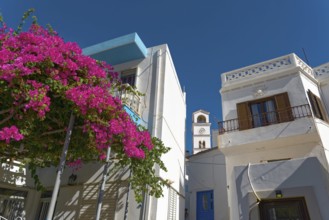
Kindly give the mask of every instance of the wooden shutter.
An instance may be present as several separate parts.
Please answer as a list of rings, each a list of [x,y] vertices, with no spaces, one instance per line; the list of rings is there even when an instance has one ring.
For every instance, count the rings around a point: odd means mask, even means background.
[[[321,113],[319,108],[318,108],[316,96],[309,90],[307,91],[311,106],[314,116],[321,119]]]
[[[317,103],[321,113],[321,117],[322,115],[321,119],[327,122],[329,122],[324,106],[320,98],[316,96]]]
[[[244,130],[248,129],[252,127],[251,124],[251,119],[249,107],[248,102],[243,102],[245,103],[238,103],[237,106],[238,121],[239,125],[239,130]]]
[[[292,111],[290,105],[289,98],[287,93],[283,93],[281,94],[275,95],[276,108],[277,108],[278,115],[278,119],[280,123],[284,122],[291,121],[293,120],[293,116]]]
[[[328,122],[329,121],[324,107],[322,102],[320,98],[315,95],[309,90],[307,91],[308,95],[311,105],[314,116],[318,118]]]

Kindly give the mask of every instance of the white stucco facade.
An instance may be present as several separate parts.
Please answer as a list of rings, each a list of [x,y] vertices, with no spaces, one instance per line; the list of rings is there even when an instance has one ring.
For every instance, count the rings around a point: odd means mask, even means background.
[[[328,100],[329,95],[328,84],[329,71],[327,65],[323,65],[317,68],[311,68],[293,53],[288,55],[222,74],[222,89],[221,87],[223,121],[219,123],[217,138],[218,150],[192,155],[187,163],[189,177],[188,188],[189,198],[190,220],[198,219],[197,217],[199,208],[193,208],[200,203],[196,197],[200,192],[205,191],[202,187],[194,187],[199,183],[206,183],[210,186],[206,189],[214,191],[214,219],[218,220],[261,219],[268,219],[268,215],[276,215],[266,212],[268,206],[272,206],[272,212],[276,212],[275,205],[280,204],[298,203],[307,219],[329,219],[329,214],[324,204],[328,203],[329,195],[328,155],[329,149],[329,126],[327,118]],[[212,177],[205,176],[204,171],[199,171],[208,164],[213,164],[212,158],[222,153],[221,161],[225,161],[224,169],[217,169]],[[227,197],[220,197],[215,193],[219,191]],[[220,204],[226,208],[217,205],[215,201],[226,201]],[[193,164],[194,160],[202,161],[203,163]],[[213,177],[221,176],[221,182]],[[197,181],[190,176],[198,176]],[[222,215],[218,215],[219,208]]]

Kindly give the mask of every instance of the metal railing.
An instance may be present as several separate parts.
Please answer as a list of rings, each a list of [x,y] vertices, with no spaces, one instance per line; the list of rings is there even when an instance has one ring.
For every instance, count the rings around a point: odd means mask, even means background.
[[[121,99],[123,104],[124,104],[128,107],[138,115],[142,114],[140,112],[141,99],[139,95],[137,95],[137,92],[133,92],[132,90],[136,90],[128,84],[124,84],[125,87],[126,85],[127,90],[121,91],[114,91],[114,96],[115,96]]]
[[[224,134],[222,133],[229,132],[239,130],[244,130],[259,127],[267,126],[272,124],[276,124],[294,120],[299,118],[308,117],[312,115],[309,104],[301,105],[279,110],[278,111],[266,112],[256,115],[250,115],[245,119],[237,118],[229,120],[218,122],[218,128],[219,134]]]
[[[132,94],[128,92],[125,92],[121,93],[121,98],[122,102],[130,108],[136,113],[139,115],[140,115],[140,105],[141,101],[139,96],[134,94]]]

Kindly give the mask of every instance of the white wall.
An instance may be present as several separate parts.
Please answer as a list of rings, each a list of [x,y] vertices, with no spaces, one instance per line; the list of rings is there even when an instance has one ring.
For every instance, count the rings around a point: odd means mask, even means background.
[[[319,125],[314,121],[313,117],[306,117],[292,121],[268,126],[233,132],[228,132],[218,136],[218,142],[222,150],[226,156],[226,169],[228,185],[228,201],[230,208],[230,213],[231,219],[247,219],[249,214],[249,207],[244,207],[242,203],[248,200],[247,197],[241,197],[240,193],[241,183],[237,178],[236,170],[238,166],[246,166],[250,163],[261,163],[265,164],[268,160],[273,160],[289,158],[300,158],[317,157],[322,169],[327,169],[327,161],[322,144],[327,141],[321,141],[319,135]],[[245,80],[243,87],[235,88],[230,90],[229,86],[222,90],[223,121],[237,118],[237,113],[236,104],[242,102],[254,100],[267,97],[286,92],[288,93],[290,103],[291,107],[308,104],[307,90],[311,90],[314,94],[319,96],[319,91],[315,79],[297,69],[292,69],[284,73],[279,71],[276,78],[274,71],[269,78],[263,77],[264,78]],[[274,178],[282,179],[287,178],[286,173],[281,174],[277,177],[277,172],[270,172],[267,174]],[[324,136],[324,132],[328,134],[328,129],[321,125],[323,132],[320,136]],[[263,91],[262,95],[255,94],[259,88]],[[272,188],[267,185],[267,189]],[[318,219],[316,215],[313,219]],[[247,185],[244,181],[242,184]]]
[[[164,179],[168,179],[172,181],[171,187],[184,196],[185,192],[184,193],[185,148],[185,128],[186,112],[185,95],[182,91],[169,51],[168,46],[163,46],[161,49],[161,54],[165,71],[161,73],[163,78],[163,93],[161,99],[163,103],[157,114],[157,118],[159,122],[161,134],[159,138],[163,141],[165,145],[171,148],[171,150],[161,158],[169,171],[167,172],[160,171],[159,175]],[[156,219],[165,219],[166,213],[164,213],[165,207],[158,204],[157,216]],[[179,215],[183,215],[185,207],[176,207],[178,211],[177,219],[181,219]],[[159,203],[164,200],[163,205],[169,201],[165,199],[159,199]]]
[[[197,123],[197,118],[201,115],[205,117],[206,118],[206,122],[204,123],[209,123],[209,114],[208,112],[204,112],[201,110],[198,111],[193,113],[193,117],[192,120],[193,118],[193,123]]]
[[[299,72],[292,75],[287,75],[277,79],[269,80],[261,82],[254,84],[250,81],[249,85],[242,88],[221,92],[222,100],[222,111],[223,121],[237,118],[236,104],[247,101],[254,100],[261,98],[269,97],[281,93],[288,92],[291,107],[292,106],[296,106],[304,104],[307,104],[307,101],[303,84],[299,76]],[[264,91],[264,96],[255,96],[256,91],[260,88]]]
[[[209,190],[214,190],[214,214],[215,220],[225,220],[229,219],[228,205],[227,200],[227,188],[225,163],[225,156],[216,148],[196,155],[191,156],[188,161],[186,166],[188,178],[188,195],[190,203],[187,207],[189,212],[189,220],[196,220],[197,205],[197,192]]]
[[[321,119],[316,118],[314,119],[316,124],[321,141],[321,147],[322,147],[324,152],[326,156],[326,161],[325,166],[329,172],[329,134],[329,124],[326,122],[321,120]]]
[[[236,209],[240,212],[232,212],[232,219],[249,219],[249,212],[256,204],[256,197],[249,182],[251,182],[256,193],[260,199],[264,199],[275,198],[275,190],[277,189],[282,190],[283,198],[298,197],[305,197],[309,214],[311,219],[329,219],[329,211],[327,207],[329,200],[329,195],[327,189],[329,182],[328,174],[319,162],[315,157],[285,161],[275,162],[264,164],[254,164],[250,166],[248,171],[248,166],[242,166],[234,168],[236,187],[235,189],[238,202]],[[253,215],[255,220],[257,220],[258,215]]]
[[[171,185],[181,196],[177,196],[182,201],[184,194],[184,169],[185,147],[185,131],[186,109],[185,93],[183,92],[167,45],[160,45],[148,49],[148,56],[143,60],[135,61],[115,66],[115,71],[121,71],[127,69],[137,68],[137,75],[136,84],[137,90],[146,95],[142,97],[142,108],[141,110],[142,124],[148,128],[153,136],[160,138],[166,146],[172,148],[162,159],[169,172],[164,172],[160,171],[159,175],[164,179],[168,179],[173,182]],[[159,199],[149,198],[146,203],[149,208],[146,212],[147,218],[167,219],[168,205],[168,190],[164,188],[164,197]],[[177,219],[182,218],[184,213],[184,202],[178,201],[178,206]]]

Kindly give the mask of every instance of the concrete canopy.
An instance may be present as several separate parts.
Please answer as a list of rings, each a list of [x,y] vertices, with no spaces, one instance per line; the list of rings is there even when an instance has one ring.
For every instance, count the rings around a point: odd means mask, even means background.
[[[137,34],[138,33],[132,33],[127,35],[110,40],[82,49],[84,54],[92,57],[97,60],[101,60],[107,62],[108,64],[115,65],[134,60],[142,59],[146,57],[147,53],[147,48]]]

